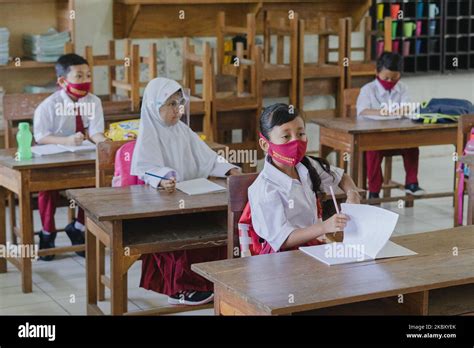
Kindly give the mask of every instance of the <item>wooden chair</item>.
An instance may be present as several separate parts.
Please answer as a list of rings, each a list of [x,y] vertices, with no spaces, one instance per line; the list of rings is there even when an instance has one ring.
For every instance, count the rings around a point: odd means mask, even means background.
[[[246,37],[247,45],[244,50],[243,57],[250,58],[255,41],[256,31],[256,20],[254,14],[247,14],[246,22],[246,26],[242,27],[226,25],[226,19],[225,12],[219,11],[217,18],[217,30],[216,34],[217,38],[217,70],[218,74],[233,74],[235,70],[234,62],[226,63],[226,57],[231,56],[236,56],[237,54],[234,50],[228,51],[225,50],[225,37],[231,35],[241,35]]]
[[[200,131],[204,134],[207,140],[214,141],[214,135],[211,122],[212,112],[212,106],[213,70],[213,65],[212,52],[209,43],[204,43],[202,55],[196,55],[194,46],[190,44],[189,38],[184,38],[183,69],[183,79],[182,83],[183,87],[190,89],[191,98],[190,105],[190,111],[192,118],[190,121],[192,130]],[[193,120],[196,115],[202,115],[202,124],[199,126],[194,124]],[[200,80],[196,79],[196,69],[201,68],[202,76]],[[199,81],[201,83],[201,92],[198,94],[196,86]]]
[[[463,115],[458,118],[457,141],[457,145],[456,152],[459,158],[461,157],[466,144],[469,138],[471,130],[474,126],[474,115]],[[460,176],[456,169],[455,179],[455,183],[454,210],[454,227],[459,226],[457,219],[459,210],[459,206],[457,196],[458,189],[459,185]],[[472,212],[468,210],[468,225],[472,217]],[[471,166],[471,173],[473,173],[473,169]],[[471,200],[471,196],[469,196],[470,201]]]
[[[139,109],[140,99],[140,89],[139,72],[140,64],[139,45],[132,45],[130,40],[126,40],[124,48],[125,59],[116,59],[115,50],[115,41],[111,40],[109,43],[109,52],[105,55],[93,55],[92,46],[85,46],[85,57],[91,68],[92,78],[93,80],[93,68],[99,66],[107,66],[109,71],[109,100],[124,99],[123,97],[118,96],[118,90],[120,89],[125,90],[129,99],[127,100],[131,103],[130,108],[131,111],[135,111]],[[116,68],[122,66],[124,67],[124,78],[121,80],[117,80]],[[91,91],[93,94],[93,89]]]
[[[400,183],[396,182],[392,180],[392,170],[393,156],[384,156],[383,183],[382,190],[383,188],[383,197],[386,198],[391,196],[391,189],[398,188],[404,190],[404,185]],[[343,96],[343,117],[357,117],[356,105],[358,96],[360,92],[360,88],[350,88],[348,89],[344,89]],[[338,153],[338,165],[342,168],[347,168],[347,162],[343,161],[342,155]],[[362,182],[366,183],[366,170],[365,157],[364,162],[363,174],[365,178]],[[406,205],[407,207],[412,206],[413,202],[407,200]]]
[[[358,97],[360,93],[360,88],[348,88],[343,90],[343,103],[342,114],[344,118],[348,118],[355,117],[357,116],[357,112],[356,107]]]
[[[230,150],[247,152],[252,151],[257,151],[258,147],[258,143],[257,126],[261,111],[262,100],[261,93],[261,70],[260,65],[262,52],[260,46],[253,46],[252,59],[240,58],[239,63],[235,71],[231,71],[229,77],[233,78],[235,84],[226,91],[216,90],[218,89],[216,76],[213,80],[212,113],[211,125],[212,124],[213,139],[217,142],[227,146]],[[242,130],[242,142],[234,142],[232,138],[232,134],[234,130]],[[242,43],[237,43],[237,56],[242,57],[243,51],[243,47]],[[250,163],[242,163],[244,171],[254,171],[257,169],[250,167]],[[259,152],[257,156],[262,156]]]
[[[21,122],[27,122],[32,124],[35,109],[42,101],[50,95],[50,93],[43,93],[39,94],[5,94],[3,98],[4,116],[5,144],[5,148],[16,148],[17,145],[15,137],[18,130],[18,124]],[[7,196],[9,209],[10,225],[10,230],[12,241],[16,243],[19,232],[16,222],[16,199],[14,194],[9,192]],[[61,198],[57,205],[61,206],[65,206],[69,207],[69,202],[66,197],[65,194],[61,193]],[[71,222],[75,216],[75,208],[68,208],[68,221]],[[38,207],[36,198],[32,209],[37,209]],[[84,244],[81,248],[73,251],[85,251]],[[57,253],[67,252],[71,251],[61,248],[65,250]],[[58,229],[58,232],[64,231],[64,229]],[[37,198],[36,193],[32,197]]]
[[[263,96],[272,96],[279,97],[281,94],[274,95],[271,91],[271,86],[275,85],[279,87],[278,82],[285,82],[289,87],[283,87],[288,89],[289,104],[297,106],[297,90],[298,86],[297,82],[298,64],[298,18],[297,14],[290,20],[286,14],[286,17],[276,17],[275,14],[265,10],[264,15],[264,59],[262,75],[263,91]],[[289,64],[284,64],[285,37],[289,37]],[[276,47],[271,47],[271,39],[273,35],[277,36]],[[271,58],[272,52],[276,52],[276,64],[271,64]],[[266,86],[268,86],[268,93],[266,87]]]
[[[346,52],[346,22],[344,18],[336,19],[323,17],[315,20],[299,20],[299,24],[298,65],[298,102],[297,107],[302,111],[304,104],[304,97],[308,95],[323,95],[334,94],[336,101],[336,108],[319,110],[304,111],[308,119],[327,116],[337,116],[341,115],[342,104],[341,102],[344,85],[345,71],[343,62]],[[310,33],[318,35],[318,59],[316,63],[305,63],[305,35]],[[329,36],[338,36],[339,47],[335,49],[329,47]],[[338,52],[338,62],[330,62],[329,55],[333,52]]]
[[[228,252],[227,259],[240,257],[240,247],[238,226],[238,222],[248,201],[248,187],[254,182],[258,175],[257,173],[230,176],[227,178],[228,194]]]
[[[345,56],[349,59],[348,65],[346,69],[345,84],[345,88],[351,88],[353,84],[353,79],[366,78],[356,84],[359,86],[363,83],[367,82],[367,78],[371,79],[375,76],[376,70],[376,63],[372,58],[372,38],[377,32],[372,29],[372,20],[370,16],[365,16],[361,22],[360,27],[364,27],[364,47],[352,48],[351,37],[351,32],[353,28],[353,23],[351,17],[346,18],[346,25],[348,32],[346,36],[346,45],[347,52]],[[352,52],[362,52],[362,59],[356,60],[352,58]]]
[[[233,258],[240,257],[240,247],[238,225],[239,220],[248,201],[248,189],[259,175],[255,173],[250,173],[248,174],[236,175],[227,177],[228,197],[228,212],[227,216],[228,220],[228,253],[227,258]],[[325,220],[337,212],[335,212],[334,204],[330,195],[325,195],[321,198],[323,209],[323,220]],[[336,199],[338,203],[344,202],[347,197],[344,192],[338,188],[336,190]],[[333,241],[342,241],[342,233],[337,232],[334,236],[330,235],[326,236],[327,239]],[[363,192],[363,189],[358,192]]]

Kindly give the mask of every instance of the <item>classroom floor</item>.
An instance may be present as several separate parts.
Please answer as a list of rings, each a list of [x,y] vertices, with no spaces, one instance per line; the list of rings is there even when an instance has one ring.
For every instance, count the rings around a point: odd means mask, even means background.
[[[36,261],[33,265],[33,292],[29,294],[22,294],[20,286],[20,274],[12,265],[8,263],[8,273],[0,275],[0,315],[86,315],[86,305],[85,259],[72,254],[62,254],[51,262]],[[394,234],[399,235],[437,230],[452,227],[453,219],[453,198],[441,198],[426,200],[416,201],[413,208],[398,208],[396,203],[383,204],[383,207],[400,214],[399,220]],[[421,149],[420,173],[419,180],[422,187],[428,192],[447,191],[452,189],[453,181],[452,147],[436,147],[436,149]],[[131,268],[128,275],[129,293],[129,311],[150,309],[157,307],[167,306],[167,297],[138,287],[141,270],[141,262],[136,262]],[[404,181],[403,164],[400,157],[394,157],[394,179],[398,181]],[[56,215],[58,227],[65,225],[67,216],[65,208],[58,210]],[[213,315],[213,309],[184,312],[176,315]],[[57,246],[68,245],[69,241],[65,233],[60,233],[55,241]],[[40,219],[37,211],[34,211],[35,230],[40,230]],[[107,301],[99,304],[104,313],[109,313],[111,309]],[[401,193],[394,191],[393,195]]]

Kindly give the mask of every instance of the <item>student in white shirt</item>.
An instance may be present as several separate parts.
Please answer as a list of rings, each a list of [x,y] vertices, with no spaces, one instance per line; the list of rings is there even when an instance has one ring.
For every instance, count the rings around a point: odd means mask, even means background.
[[[60,57],[56,63],[57,83],[61,88],[43,101],[35,110],[33,124],[35,141],[39,144],[58,144],[74,146],[80,145],[87,137],[96,143],[106,140],[104,133],[104,117],[100,99],[90,93],[91,77],[90,67],[85,59],[75,54],[67,54]],[[39,249],[55,248],[56,230],[54,216],[59,195],[59,191],[40,191],[38,199],[39,210],[43,227],[40,233]],[[84,213],[80,208],[76,219],[67,226],[65,230],[73,245],[84,244]],[[54,255],[39,257],[46,262],[54,259]],[[84,256],[84,252],[77,252],[79,256]]]
[[[135,175],[153,187],[163,187],[170,193],[174,192],[176,182],[211,176],[224,177],[240,173],[239,167],[229,163],[206,145],[184,122],[180,121],[189,100],[185,97],[182,87],[175,81],[164,78],[156,78],[149,82],[144,92],[138,137],[132,159],[131,174]],[[173,304],[198,305],[213,301],[213,284],[191,271],[190,264],[226,258],[226,248],[209,248],[144,255],[142,259],[142,275],[140,286],[144,288],[168,295],[168,303]]]
[[[261,136],[259,142],[261,147],[266,154],[264,168],[255,181],[248,189],[248,195],[251,212],[252,224],[255,232],[271,247],[264,253],[295,249],[300,246],[316,242],[318,238],[326,234],[343,230],[347,221],[347,216],[343,214],[336,214],[324,221],[321,220],[322,214],[320,207],[319,200],[323,192],[330,192],[329,186],[338,186],[347,193],[347,203],[359,203],[360,201],[356,186],[350,177],[339,168],[330,167],[328,163],[322,159],[315,160],[305,156],[307,141],[304,119],[296,110],[290,110],[287,104],[276,104],[265,108],[260,119],[260,126]]]
[[[357,117],[367,115],[408,115],[413,111],[409,104],[409,98],[407,88],[400,80],[401,74],[401,58],[399,54],[388,52],[384,52],[377,61],[377,75],[375,80],[362,87],[357,102]],[[369,198],[379,198],[379,193],[382,187],[383,179],[381,165],[384,156],[395,155],[402,155],[406,172],[405,189],[406,192],[413,195],[421,195],[425,193],[423,189],[419,187],[418,178],[419,148],[407,148],[409,149],[374,151],[367,151],[366,156]]]

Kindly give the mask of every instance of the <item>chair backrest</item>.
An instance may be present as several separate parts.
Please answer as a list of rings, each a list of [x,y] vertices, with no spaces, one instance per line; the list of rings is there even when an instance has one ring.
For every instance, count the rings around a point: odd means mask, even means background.
[[[261,88],[262,54],[263,54],[261,46],[254,45],[249,59],[243,57],[243,43],[237,43],[237,48],[236,53],[240,63],[223,72],[220,76],[214,75],[213,78],[213,84],[212,88],[213,94],[212,100],[216,103],[216,95],[221,92],[217,90],[217,78],[233,77],[236,86],[233,86],[232,91],[226,94],[232,97],[236,97],[249,96],[259,99],[261,98]]]
[[[364,28],[364,47],[352,47],[351,42],[351,34],[354,29],[352,20],[351,16],[346,18],[348,30],[348,34],[346,38],[347,42],[346,46],[348,51],[347,57],[349,57],[352,62],[362,62],[369,63],[372,59],[372,36],[376,33],[372,28],[372,18],[369,16],[365,16],[361,21],[360,28]],[[357,60],[351,58],[351,52],[363,52],[362,59],[355,59]]]
[[[337,64],[341,64],[342,60],[346,55],[346,20],[343,18],[322,17],[315,19],[299,20],[299,43],[300,55],[303,54],[300,59],[304,60],[304,38],[305,34],[316,34],[318,37],[318,56],[317,65],[323,65],[331,63],[330,60],[330,53],[334,52],[338,52],[338,60]],[[330,36],[334,36],[338,38],[338,48],[329,48],[329,40]]]
[[[214,141],[211,122],[212,114],[211,104],[213,95],[213,64],[212,51],[209,43],[204,43],[203,48],[202,55],[197,55],[195,52],[195,48],[190,42],[190,38],[184,38],[183,61],[183,87],[190,89],[191,97],[199,97],[204,104],[204,113],[202,129],[204,134],[209,141]],[[200,81],[196,79],[196,69],[201,67],[202,75]],[[197,93],[196,85],[200,82],[201,86],[201,94]]]
[[[474,128],[474,114],[472,115],[463,115],[458,118],[457,139],[457,147],[458,157],[460,157],[464,154],[462,153],[469,138],[470,134],[472,128]]]
[[[232,56],[234,55],[238,57],[235,51],[225,51],[225,37],[229,35],[241,35],[246,37],[247,46],[243,53],[248,58],[251,56],[252,48],[255,44],[256,28],[256,21],[255,14],[247,13],[246,21],[246,25],[243,27],[226,25],[225,11],[220,11],[217,16],[217,26],[216,30],[217,42],[217,70],[220,75],[222,73],[225,65],[225,57],[228,55]]]
[[[140,83],[139,79],[140,75],[140,61],[139,46],[131,44],[131,40],[127,39],[124,44],[124,59],[116,59],[115,46],[115,41],[109,41],[109,52],[104,55],[94,55],[91,46],[85,46],[85,56],[91,68],[92,78],[93,80],[93,68],[97,66],[107,66],[109,71],[109,96],[111,101],[117,93],[118,88],[119,89],[125,90],[131,102],[131,110],[135,111],[139,109],[140,99]],[[124,78],[121,80],[117,80],[116,75],[116,67],[124,67]]]
[[[357,112],[356,107],[358,97],[360,93],[360,88],[351,88],[347,89],[344,89],[343,96],[343,106],[342,110],[343,114],[342,113],[343,117],[355,117],[357,116]]]
[[[117,152],[122,146],[131,140],[127,140],[125,141],[110,141],[102,142],[97,145],[96,168],[96,187],[110,187],[112,183],[112,179],[114,174],[115,161],[115,157]]]
[[[3,98],[4,118],[5,142],[5,148],[12,148],[16,147],[15,137],[18,129],[18,122],[27,122],[32,123],[34,112],[38,105],[51,94],[50,93],[32,94],[23,94],[19,93],[17,94],[5,94]]]
[[[148,56],[144,56],[140,55],[139,62],[139,64],[146,64],[148,67],[148,80],[146,81],[140,82],[140,87],[146,87],[147,83],[158,76],[157,63],[157,44],[155,43],[150,43],[149,46],[149,54]],[[140,70],[140,65],[139,68]]]
[[[238,222],[248,201],[248,187],[254,182],[258,175],[257,173],[252,173],[250,174],[246,174],[231,176],[227,177],[228,197],[228,258],[240,257],[239,233],[238,230]]]
[[[298,15],[295,13],[291,19],[286,15],[285,17],[274,15],[276,14],[269,11],[264,11],[264,64],[263,79],[274,79],[274,76],[267,76],[265,68],[265,64],[271,64],[271,54],[273,51],[271,44],[271,39],[273,35],[277,36],[275,49],[276,55],[276,65],[284,65],[285,37],[289,37],[289,64],[291,71],[290,104],[296,105],[297,101],[297,80],[298,58]],[[269,69],[268,74],[273,75],[276,71],[273,69]]]

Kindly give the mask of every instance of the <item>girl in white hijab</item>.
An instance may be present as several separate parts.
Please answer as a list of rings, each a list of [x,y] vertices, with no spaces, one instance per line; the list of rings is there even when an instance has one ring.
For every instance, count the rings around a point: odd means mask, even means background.
[[[174,182],[200,178],[207,178],[208,176],[223,177],[227,175],[239,173],[238,167],[228,163],[207,146],[185,123],[180,121],[185,109],[185,104],[189,102],[182,92],[182,88],[176,81],[165,78],[155,78],[149,82],[144,92],[138,138],[132,159],[131,174],[137,176],[142,180],[154,187],[162,186],[168,189],[174,188]],[[161,180],[155,176],[170,178],[170,180]]]
[[[175,81],[164,78],[156,78],[149,82],[144,92],[138,138],[132,159],[131,174],[138,177],[155,188],[161,186],[169,192],[174,192],[176,182],[211,176],[221,177],[237,174],[241,171],[235,166],[228,163],[207,146],[186,124],[180,121],[189,100],[185,97],[181,86]],[[175,304],[199,305],[213,301],[213,287],[211,283],[190,270],[190,264],[223,259],[227,255],[224,247],[172,252],[149,254],[142,257],[142,274],[140,286],[144,288],[168,295],[168,303]],[[168,180],[160,179],[155,176],[168,178]]]

